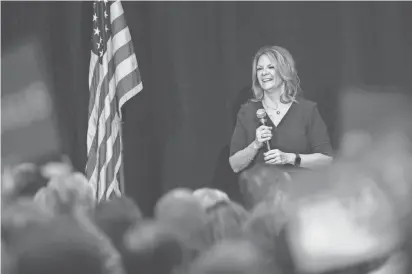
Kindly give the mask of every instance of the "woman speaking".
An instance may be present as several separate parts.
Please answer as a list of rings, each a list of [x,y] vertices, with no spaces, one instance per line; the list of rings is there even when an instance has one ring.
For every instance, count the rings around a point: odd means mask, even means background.
[[[332,160],[332,150],[326,126],[318,110],[316,103],[304,99],[301,95],[298,76],[292,56],[286,49],[276,46],[267,46],[260,49],[256,54],[253,61],[252,86],[254,98],[242,106],[238,112],[236,125],[231,140],[229,162],[234,172],[238,173],[258,163],[262,163],[285,166],[301,167],[309,169],[327,164]]]

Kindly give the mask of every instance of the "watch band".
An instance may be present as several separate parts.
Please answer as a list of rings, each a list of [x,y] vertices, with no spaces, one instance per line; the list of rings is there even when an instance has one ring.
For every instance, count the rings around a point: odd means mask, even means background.
[[[294,165],[296,166],[300,166],[301,162],[301,158],[299,154],[297,153],[295,153],[295,157],[296,155]]]

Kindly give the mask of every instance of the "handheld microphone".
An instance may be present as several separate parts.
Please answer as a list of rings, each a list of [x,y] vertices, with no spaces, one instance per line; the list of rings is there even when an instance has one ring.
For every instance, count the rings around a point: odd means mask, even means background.
[[[265,109],[258,109],[256,113],[256,115],[261,124],[262,125],[266,125],[266,117],[267,115]],[[267,141],[265,142],[267,151],[271,150],[269,141]]]

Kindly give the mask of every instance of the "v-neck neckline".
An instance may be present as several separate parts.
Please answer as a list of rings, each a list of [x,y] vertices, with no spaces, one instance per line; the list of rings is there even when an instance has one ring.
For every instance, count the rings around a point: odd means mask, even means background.
[[[294,102],[292,102],[290,106],[279,122],[277,126],[275,124],[269,115],[267,114],[268,119],[267,119],[271,125],[271,126],[275,128],[279,128],[279,127],[285,119],[291,110],[293,106]],[[263,105],[263,103],[261,100],[260,103],[261,108],[265,109]]]

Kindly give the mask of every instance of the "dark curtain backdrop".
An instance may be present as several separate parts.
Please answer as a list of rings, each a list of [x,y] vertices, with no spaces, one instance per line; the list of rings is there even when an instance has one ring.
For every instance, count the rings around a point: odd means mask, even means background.
[[[256,49],[267,44],[276,44],[287,48],[295,58],[302,86],[307,98],[316,101],[327,124],[335,147],[339,137],[337,122],[338,108],[338,92],[341,87],[352,84],[395,85],[412,86],[412,2],[151,2],[134,2],[124,1],[123,5],[135,48],[145,89],[125,105],[124,136],[126,193],[135,198],[145,213],[149,214],[156,199],[167,190],[179,186],[195,188],[208,185],[219,186],[227,190],[236,191],[235,178],[228,165],[228,146],[238,105],[248,96],[248,87],[251,81],[251,62]],[[2,54],[28,36],[35,36],[42,42],[52,83],[64,152],[68,154],[78,170],[83,170],[86,162],[86,144],[88,93],[88,76],[92,14],[92,2],[1,2]]]

